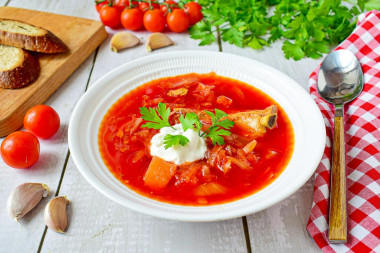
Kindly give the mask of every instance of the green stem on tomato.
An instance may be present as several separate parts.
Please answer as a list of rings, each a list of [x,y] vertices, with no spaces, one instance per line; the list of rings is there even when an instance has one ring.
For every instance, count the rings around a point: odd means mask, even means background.
[[[153,10],[152,2],[153,3],[161,4],[159,3],[161,2],[155,1],[149,1],[143,0],[139,0],[139,2],[149,3],[149,10]]]
[[[140,2],[149,3],[151,6],[152,3],[161,4],[159,1],[152,1],[142,0],[138,0],[138,2]]]
[[[96,5],[97,5],[103,2],[108,1],[106,0],[97,0],[95,1]]]
[[[189,1],[180,1],[177,3],[180,9],[184,9],[183,8],[187,3]]]
[[[108,6],[111,7],[114,5],[114,0],[109,0],[108,2]]]
[[[172,12],[174,7],[178,7],[179,9],[179,3],[175,4],[169,4],[164,2],[160,4],[163,5],[167,7],[167,13],[166,11],[165,15]]]

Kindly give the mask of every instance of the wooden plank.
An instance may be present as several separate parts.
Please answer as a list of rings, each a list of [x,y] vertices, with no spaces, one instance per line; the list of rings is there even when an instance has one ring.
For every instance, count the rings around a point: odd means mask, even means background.
[[[43,217],[43,210],[46,204],[54,195],[59,183],[68,152],[67,139],[67,129],[72,110],[74,106],[84,92],[93,63],[94,53],[82,64],[46,102],[45,104],[52,106],[60,116],[61,122],[61,126],[57,134],[48,140],[40,141],[41,149],[41,155],[39,160],[35,165],[28,169],[22,170],[18,170],[8,167],[0,158],[0,168],[1,172],[0,183],[0,202],[3,206],[3,210],[0,214],[0,222],[2,225],[0,231],[1,251],[8,252],[36,252],[39,246],[42,235],[45,228]],[[42,182],[47,184],[51,188],[52,192],[49,196],[41,201],[24,219],[20,220],[22,228],[15,222],[11,219],[5,211],[5,203],[12,189],[18,185],[26,182]],[[62,1],[40,1],[18,0],[10,2],[10,6],[18,5],[27,8],[43,10],[54,12],[58,11],[62,14],[70,14],[70,10],[66,8],[66,13],[62,11]],[[69,6],[78,5],[83,7],[82,1],[68,0],[64,3]],[[81,17],[91,17],[84,13]],[[92,6],[92,2],[88,3]]]
[[[21,89],[0,89],[0,136],[4,136],[18,129],[22,124],[24,115],[29,108],[37,104],[43,103],[74,71],[96,48],[107,36],[104,27],[101,22],[80,18],[24,9],[8,7],[0,7],[0,18],[15,19],[48,29],[64,41],[69,48],[69,52],[60,54],[38,54],[41,67],[41,72],[37,80],[30,85]]]
[[[255,252],[319,252],[321,251],[309,235],[306,229],[307,222],[309,218],[313,195],[313,190],[314,180],[311,179],[295,193],[283,201],[274,206],[255,214],[247,216],[248,227],[252,251]],[[249,49],[244,49],[225,43],[222,44],[223,52],[233,53],[251,58],[273,67],[285,73],[294,79],[304,88],[308,91],[308,82],[309,76],[322,60],[304,59],[300,61],[286,60],[281,49],[281,43],[278,42],[262,51],[257,51]]]
[[[144,215],[138,214],[105,198],[84,180],[70,159],[63,180],[60,195],[67,195],[72,202],[70,218],[70,226],[67,232],[72,236],[63,236],[49,230],[47,232],[42,249],[43,252],[53,252],[60,249],[77,250],[85,252],[101,251],[106,252],[122,251],[135,252],[246,252],[246,245],[241,218],[223,222],[203,223],[183,223],[163,220]],[[109,46],[110,36],[107,41],[101,45],[97,57],[91,78],[90,86],[103,75],[124,63],[143,56],[148,55],[144,45],[123,51],[117,54],[110,51]],[[199,42],[189,39],[186,34],[168,34],[177,45],[149,53],[153,54],[175,50],[196,49]],[[142,38],[142,42],[145,43],[150,33],[146,32],[135,32],[137,36]],[[208,50],[217,50],[217,44],[201,49]],[[108,30],[112,35],[116,31]]]

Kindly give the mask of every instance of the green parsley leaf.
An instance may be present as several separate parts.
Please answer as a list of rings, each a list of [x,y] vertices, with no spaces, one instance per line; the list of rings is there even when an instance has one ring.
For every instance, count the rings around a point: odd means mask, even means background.
[[[226,119],[222,120],[221,119],[228,116],[228,114],[218,109],[215,109],[215,116],[212,112],[205,110],[205,112],[211,117],[212,121],[212,126],[219,126],[223,128],[229,129],[234,126],[234,122],[230,120]]]
[[[213,126],[215,127],[211,127],[205,137],[209,137],[214,145],[218,144],[219,145],[223,145],[225,144],[224,139],[222,136],[228,136],[232,133],[230,131],[223,129],[217,128],[219,127]]]
[[[141,107],[140,110],[141,118],[142,118],[148,122],[141,126],[145,127],[153,129],[160,129],[164,127],[172,127],[169,122],[170,108],[167,108],[165,103],[159,103],[157,109],[150,107],[149,109],[145,107]]]
[[[199,136],[201,136],[201,134],[200,133],[203,125],[200,120],[198,116],[196,115],[198,114],[193,113],[189,113],[186,115],[190,115],[188,117],[192,118],[196,121],[194,123],[197,129]]]
[[[304,51],[298,46],[288,41],[285,41],[283,45],[282,50],[284,51],[286,59],[293,58],[296,60],[298,60],[302,59],[305,55]]]
[[[190,140],[186,137],[182,135],[175,135],[167,134],[164,138],[164,148],[167,149],[173,146],[182,145],[180,146],[185,146],[189,141]]]
[[[187,113],[185,116],[185,118],[182,114],[179,119],[179,120],[182,125],[183,130],[185,131],[189,129],[194,129],[194,125],[195,123],[197,127],[200,131],[202,124],[199,119],[197,115],[194,113]]]
[[[189,29],[190,38],[196,39],[200,39],[202,41],[198,44],[201,46],[210,44],[215,41],[215,36],[211,30],[211,28],[212,28],[210,23],[206,21],[201,21],[197,23]]]
[[[209,137],[212,141],[215,146],[217,142],[217,144],[220,145],[224,145],[224,140],[222,136],[227,136],[231,134],[231,132],[224,129],[229,129],[234,126],[234,122],[230,120],[226,119],[222,119],[228,116],[226,113],[218,109],[215,109],[215,114],[209,111],[205,110],[206,113],[211,117],[212,121],[212,126],[211,126],[204,132],[202,136]]]
[[[241,30],[240,32],[236,27],[232,27],[230,28],[221,30],[222,38],[223,41],[227,41],[231,44],[235,44],[236,46],[243,47],[243,38],[244,34]]]
[[[379,10],[380,8],[380,2],[377,0],[368,0],[370,1],[366,1],[365,4],[365,8],[368,10],[372,9]]]

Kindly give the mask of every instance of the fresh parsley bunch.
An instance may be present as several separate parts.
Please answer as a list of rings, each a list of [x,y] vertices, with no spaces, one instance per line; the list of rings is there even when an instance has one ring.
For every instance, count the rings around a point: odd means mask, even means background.
[[[231,133],[229,129],[234,126],[234,122],[226,118],[227,114],[219,109],[215,109],[215,114],[206,110],[204,111],[211,117],[212,125],[203,132],[201,130],[203,126],[198,116],[194,113],[187,113],[185,116],[181,115],[179,119],[180,122],[184,131],[189,129],[193,129],[198,132],[199,136],[205,138],[210,138],[214,145],[224,145],[224,140],[222,136],[229,136]],[[148,122],[141,126],[144,127],[154,129],[160,129],[164,127],[168,127],[175,128],[169,124],[170,109],[164,103],[159,103],[157,109],[142,107],[140,109],[141,118]],[[185,146],[189,142],[188,138],[182,135],[175,135],[167,134],[164,138],[165,150],[173,146],[180,145]]]
[[[222,0],[198,0],[203,7],[204,20],[193,26],[189,31],[191,38],[200,40],[199,45],[208,45],[215,41],[218,33],[222,40],[240,47],[250,47],[254,49],[261,49],[280,39],[284,40],[282,49],[287,59],[299,60],[305,57],[317,58],[330,51],[330,47],[341,42],[352,32],[356,24],[356,16],[366,9],[380,9],[380,0],[349,0],[351,7],[343,6],[341,0],[242,0],[238,1]]]

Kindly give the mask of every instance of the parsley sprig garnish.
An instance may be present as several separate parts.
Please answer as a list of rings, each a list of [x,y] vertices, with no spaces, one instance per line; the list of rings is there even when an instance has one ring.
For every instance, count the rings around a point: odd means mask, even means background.
[[[215,109],[215,114],[209,111],[205,110],[206,113],[210,116],[212,120],[212,124],[201,136],[209,137],[212,141],[214,145],[218,144],[219,145],[224,145],[224,140],[222,136],[228,136],[232,133],[231,132],[227,130],[234,126],[234,122],[230,120],[226,119],[221,119],[226,117],[227,115],[226,113],[218,109]]]
[[[200,137],[206,138],[210,138],[214,145],[224,145],[224,138],[221,136],[229,136],[231,133],[229,129],[234,126],[234,122],[226,118],[227,114],[219,109],[215,109],[215,113],[205,110],[205,111],[210,117],[212,121],[212,125],[203,132],[202,130],[203,125],[198,116],[198,115],[192,112],[178,117],[184,131],[191,129],[197,131]],[[159,103],[157,109],[150,107],[151,108],[141,107],[140,110],[141,116],[146,122],[142,127],[154,129],[160,129],[164,127],[168,127],[175,128],[169,124],[170,109],[164,103]],[[164,138],[164,145],[165,149],[178,145],[184,146],[189,142],[188,138],[182,135],[175,135],[167,134]]]

